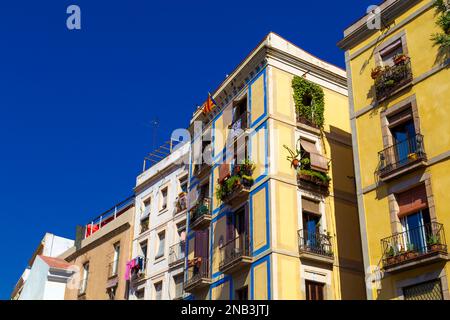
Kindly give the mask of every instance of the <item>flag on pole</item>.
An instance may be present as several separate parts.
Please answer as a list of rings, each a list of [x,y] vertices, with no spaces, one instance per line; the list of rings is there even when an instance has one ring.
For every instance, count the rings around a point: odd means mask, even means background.
[[[210,93],[208,93],[208,97],[206,101],[203,105],[203,113],[206,114],[210,113],[217,105],[212,97]]]

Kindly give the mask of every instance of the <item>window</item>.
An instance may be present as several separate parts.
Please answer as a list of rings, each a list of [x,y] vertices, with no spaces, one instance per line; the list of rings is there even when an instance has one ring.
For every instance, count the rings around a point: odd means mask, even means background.
[[[118,274],[118,270],[120,254],[120,243],[116,243],[115,245],[114,243],[114,255],[113,259],[112,266],[111,276],[114,276]]]
[[[443,297],[441,281],[438,279],[431,281],[411,286],[405,287],[403,289],[404,300],[443,300]]]
[[[156,259],[160,258],[164,256],[165,248],[165,231],[163,231],[158,234],[158,243],[159,243],[158,248],[157,255],[156,253],[155,259]]]
[[[180,274],[173,277],[173,278],[175,286],[175,299],[181,299],[183,296],[183,281],[184,279],[183,274]]]
[[[166,209],[167,208],[168,194],[168,187],[164,187],[161,191],[160,206],[160,211],[162,211]]]
[[[143,201],[143,204],[144,210],[142,216],[143,217],[148,217],[150,215],[151,209],[151,198],[148,198]]]
[[[237,300],[243,301],[248,300],[248,287],[246,286],[238,290],[236,290],[235,297],[236,301]]]
[[[145,295],[145,293],[144,288],[137,290],[135,296],[136,294],[136,299],[139,300],[143,300]]]
[[[394,58],[396,55],[404,53],[402,39],[398,39],[393,43],[389,45],[383,49],[379,52],[380,56],[383,66],[393,66],[394,64]]]
[[[145,241],[140,243],[140,248],[141,254],[144,259],[144,264],[143,268],[145,271],[145,267],[147,262],[147,242]]]
[[[82,279],[79,291],[79,294],[85,294],[87,287],[89,271],[89,262],[83,264],[83,270]]]
[[[239,130],[245,130],[247,127],[248,120],[247,113],[247,96],[246,96],[237,101],[234,102],[234,106],[232,110],[232,124],[230,130],[231,128],[234,132],[235,130],[237,134],[239,134]]]
[[[404,237],[398,240],[399,250],[411,250],[420,253],[425,253],[428,249],[427,242],[429,237],[433,235],[433,231],[430,225],[431,221],[427,200],[426,190],[424,185],[419,186],[397,195],[397,203],[399,207],[399,211],[398,215],[402,226]]]
[[[179,181],[180,187],[181,192],[183,192],[187,193],[188,191],[188,180],[187,176],[183,176]]]
[[[162,300],[162,281],[159,282],[154,284],[155,294],[155,300]]]
[[[305,284],[306,286],[306,300],[324,300],[324,285],[325,284],[312,281],[306,280]]]

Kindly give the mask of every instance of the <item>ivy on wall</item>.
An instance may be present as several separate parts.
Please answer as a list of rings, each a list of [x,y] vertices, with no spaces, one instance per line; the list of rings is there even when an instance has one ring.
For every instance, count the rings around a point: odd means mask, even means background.
[[[324,94],[323,90],[320,86],[309,81],[303,78],[295,75],[292,81],[293,95],[297,114],[299,118],[302,118],[322,129],[324,124],[324,111],[325,107],[324,98]]]
[[[440,47],[444,49],[450,49],[450,0],[435,0],[434,6],[435,6],[438,15],[436,23],[443,31],[443,32],[433,34],[431,38],[435,45]]]

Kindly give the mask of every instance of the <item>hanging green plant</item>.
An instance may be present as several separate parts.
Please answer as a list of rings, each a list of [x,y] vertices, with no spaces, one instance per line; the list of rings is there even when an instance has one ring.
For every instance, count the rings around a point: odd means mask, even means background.
[[[294,91],[293,95],[296,108],[297,116],[301,119],[303,119],[313,124],[322,129],[324,124],[324,111],[325,107],[324,98],[324,94],[323,90],[320,86],[309,81],[303,78],[304,77],[294,76],[292,83],[292,87]]]
[[[450,2],[447,0],[435,0],[434,6],[436,9],[439,15],[437,19],[436,24],[444,31],[442,32],[433,34],[431,38],[435,46],[438,46],[444,49],[450,49]]]

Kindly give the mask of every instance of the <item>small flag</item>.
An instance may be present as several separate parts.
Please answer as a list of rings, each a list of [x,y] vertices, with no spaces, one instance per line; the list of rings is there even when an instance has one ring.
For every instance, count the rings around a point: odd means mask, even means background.
[[[212,97],[210,93],[208,93],[208,97],[206,101],[203,106],[203,113],[206,114],[210,113],[217,105]]]

